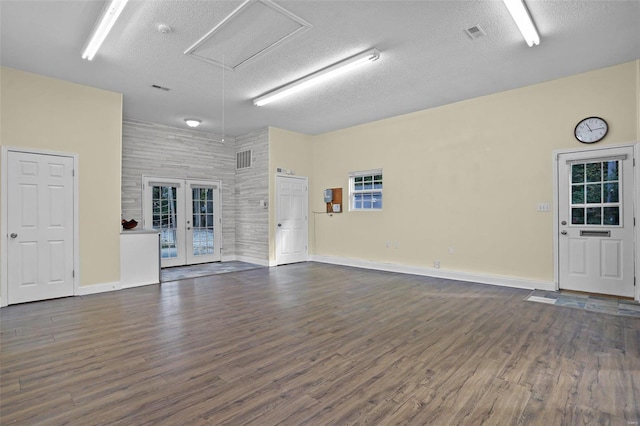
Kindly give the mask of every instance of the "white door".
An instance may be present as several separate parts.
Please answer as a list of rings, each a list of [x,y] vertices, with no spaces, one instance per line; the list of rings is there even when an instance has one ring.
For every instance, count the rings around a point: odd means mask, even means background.
[[[276,183],[276,261],[277,265],[306,261],[308,257],[307,241],[308,237],[308,186],[306,177],[276,176]]]
[[[221,225],[219,184],[211,182],[187,181],[186,218],[187,264],[194,264],[217,261],[221,261]]]
[[[73,158],[69,157],[8,151],[7,155],[8,167],[7,219],[8,233],[8,280],[7,297],[10,304],[62,297],[73,295],[74,287],[74,197]]]
[[[613,148],[562,154],[558,155],[558,203],[559,287],[564,289],[629,297],[634,297],[634,195],[633,148]]]
[[[220,182],[150,178],[143,178],[144,200],[144,227],[160,231],[161,257],[161,267],[179,266],[193,264],[217,261],[221,260],[221,229]]]

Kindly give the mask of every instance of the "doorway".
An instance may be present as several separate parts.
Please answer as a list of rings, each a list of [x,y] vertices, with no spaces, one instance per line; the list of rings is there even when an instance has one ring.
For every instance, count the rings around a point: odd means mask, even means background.
[[[557,154],[557,189],[558,203],[557,220],[558,286],[562,289],[627,297],[635,297],[634,206],[634,147],[616,147]]]
[[[7,260],[1,265],[4,271],[2,291],[2,297],[6,299],[6,305],[69,296],[74,294],[77,236],[75,217],[77,210],[77,198],[75,174],[76,157],[71,154],[54,154],[31,151],[11,150],[4,148],[3,153],[3,188],[5,212],[3,250]]]
[[[308,261],[308,179],[305,177],[277,175],[276,180],[276,218],[275,241],[276,265]]]
[[[221,216],[220,181],[183,180],[143,177],[143,215],[145,228],[155,229],[160,232],[161,250],[161,267],[189,265],[219,261],[221,257]]]

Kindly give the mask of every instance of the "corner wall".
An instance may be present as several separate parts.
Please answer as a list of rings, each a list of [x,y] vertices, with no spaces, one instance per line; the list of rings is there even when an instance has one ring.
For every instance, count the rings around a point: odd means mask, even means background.
[[[312,187],[313,177],[313,153],[312,136],[276,128],[269,128],[269,206],[274,206],[269,211],[269,260],[273,265],[276,259],[275,250],[276,202],[276,184],[275,179],[278,168],[294,171],[296,176],[309,177],[309,191]],[[309,253],[312,254],[314,217],[315,215],[309,206],[308,210],[309,214],[308,220],[309,224]],[[310,191],[309,195],[310,207],[312,194]]]
[[[120,197],[121,163],[122,96],[123,95],[0,66],[0,145],[7,146],[78,154],[80,257],[80,286],[120,282]]]
[[[227,138],[224,143],[219,135],[126,119],[123,123],[122,162],[122,218],[129,220],[134,219],[142,223],[142,176],[158,177],[178,179],[196,179],[222,181],[222,258],[235,258],[235,142],[233,138]]]
[[[638,109],[639,60],[629,63],[354,127],[317,136],[313,141],[313,184],[310,191],[311,210],[322,210],[322,188],[342,186],[348,198],[348,172],[384,168],[383,210],[372,212],[349,212],[333,215],[317,215],[315,226],[315,254],[321,256],[432,269],[436,260],[446,271],[547,282],[553,282],[553,213],[536,211],[537,203],[553,203],[552,151],[560,149],[585,148],[572,136],[576,123],[583,118],[594,115],[604,117],[610,125],[610,132],[601,144],[634,143],[640,136]]]
[[[258,131],[245,135],[236,138],[235,152],[240,152],[248,150],[252,150],[252,164],[250,168],[236,170],[235,202],[235,218],[236,256],[238,260],[265,265],[269,264],[269,209],[263,208],[260,204],[261,200],[269,200],[269,130],[265,128]],[[235,167],[235,156],[233,163]]]

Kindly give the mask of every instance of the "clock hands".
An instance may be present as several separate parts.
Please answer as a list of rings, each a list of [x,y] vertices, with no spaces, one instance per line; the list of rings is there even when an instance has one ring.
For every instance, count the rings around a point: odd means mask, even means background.
[[[590,132],[594,132],[593,131],[589,126],[588,123],[585,123],[586,126]]]

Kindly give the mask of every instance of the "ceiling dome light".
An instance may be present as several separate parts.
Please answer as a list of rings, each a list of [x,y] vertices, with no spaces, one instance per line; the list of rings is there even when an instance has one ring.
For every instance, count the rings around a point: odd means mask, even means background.
[[[201,124],[201,120],[197,119],[189,118],[184,120],[187,125],[192,128],[196,128],[197,127]]]

